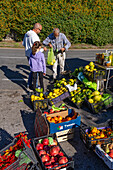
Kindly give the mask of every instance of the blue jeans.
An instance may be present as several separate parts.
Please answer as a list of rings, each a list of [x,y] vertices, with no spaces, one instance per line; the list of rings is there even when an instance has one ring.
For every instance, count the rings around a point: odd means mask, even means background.
[[[27,85],[30,87],[32,86],[32,72],[30,70],[28,81]],[[36,84],[36,88],[38,88],[38,72],[37,74],[37,79]],[[28,62],[29,61],[29,57],[27,57]]]

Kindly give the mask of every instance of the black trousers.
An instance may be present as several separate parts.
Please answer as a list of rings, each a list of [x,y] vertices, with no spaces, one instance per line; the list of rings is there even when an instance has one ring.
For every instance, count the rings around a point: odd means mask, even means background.
[[[37,78],[37,72],[32,72],[33,80],[33,91],[35,91]],[[40,87],[43,88],[43,92],[44,90],[43,77],[43,72],[38,72],[39,77]]]

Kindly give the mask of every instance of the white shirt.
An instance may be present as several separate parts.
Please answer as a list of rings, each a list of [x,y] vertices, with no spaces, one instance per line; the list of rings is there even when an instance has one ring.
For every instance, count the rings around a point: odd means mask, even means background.
[[[25,55],[28,57],[30,57],[30,55],[32,51],[32,47],[34,42],[36,41],[40,41],[39,36],[32,30],[31,30],[27,32],[24,37],[22,45],[25,47]],[[39,50],[42,52],[43,52],[43,49]]]

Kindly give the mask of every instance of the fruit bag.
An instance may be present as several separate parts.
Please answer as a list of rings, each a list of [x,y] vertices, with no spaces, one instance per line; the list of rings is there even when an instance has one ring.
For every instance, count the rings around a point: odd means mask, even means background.
[[[53,65],[55,62],[55,58],[53,50],[53,48],[49,48],[48,54],[47,63],[49,65]]]

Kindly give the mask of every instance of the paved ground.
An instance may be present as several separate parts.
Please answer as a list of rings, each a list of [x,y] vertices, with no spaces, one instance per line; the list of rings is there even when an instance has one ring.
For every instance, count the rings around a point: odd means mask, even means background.
[[[31,138],[35,137],[34,131],[34,127],[35,113],[32,111],[29,99],[25,97],[27,93],[26,88],[26,83],[28,76],[29,72],[29,68],[27,63],[27,59],[24,56],[24,49],[0,49],[0,107],[0,144],[0,150],[6,145],[10,143],[14,136],[16,134],[20,132],[27,131],[30,139]],[[103,170],[108,169],[104,164],[93,152],[89,152],[84,145],[80,139],[79,132],[76,128],[75,137],[73,140],[66,142],[61,143],[61,145],[67,154],[74,157],[75,165],[75,170],[97,170],[101,169]],[[67,59],[66,61],[72,71],[77,67],[85,65],[91,61],[95,61],[95,54],[98,52],[105,52],[105,50],[71,50],[67,52]],[[113,112],[112,108],[105,111],[100,114],[96,115],[91,114],[88,109],[84,107],[83,109],[75,109],[80,113],[82,122],[86,124],[91,125],[103,126],[109,120],[113,117]],[[49,83],[50,77],[52,73],[51,67],[47,66],[47,74],[44,81],[45,89]],[[25,102],[18,102],[22,100]],[[45,55],[47,58],[47,53]]]

